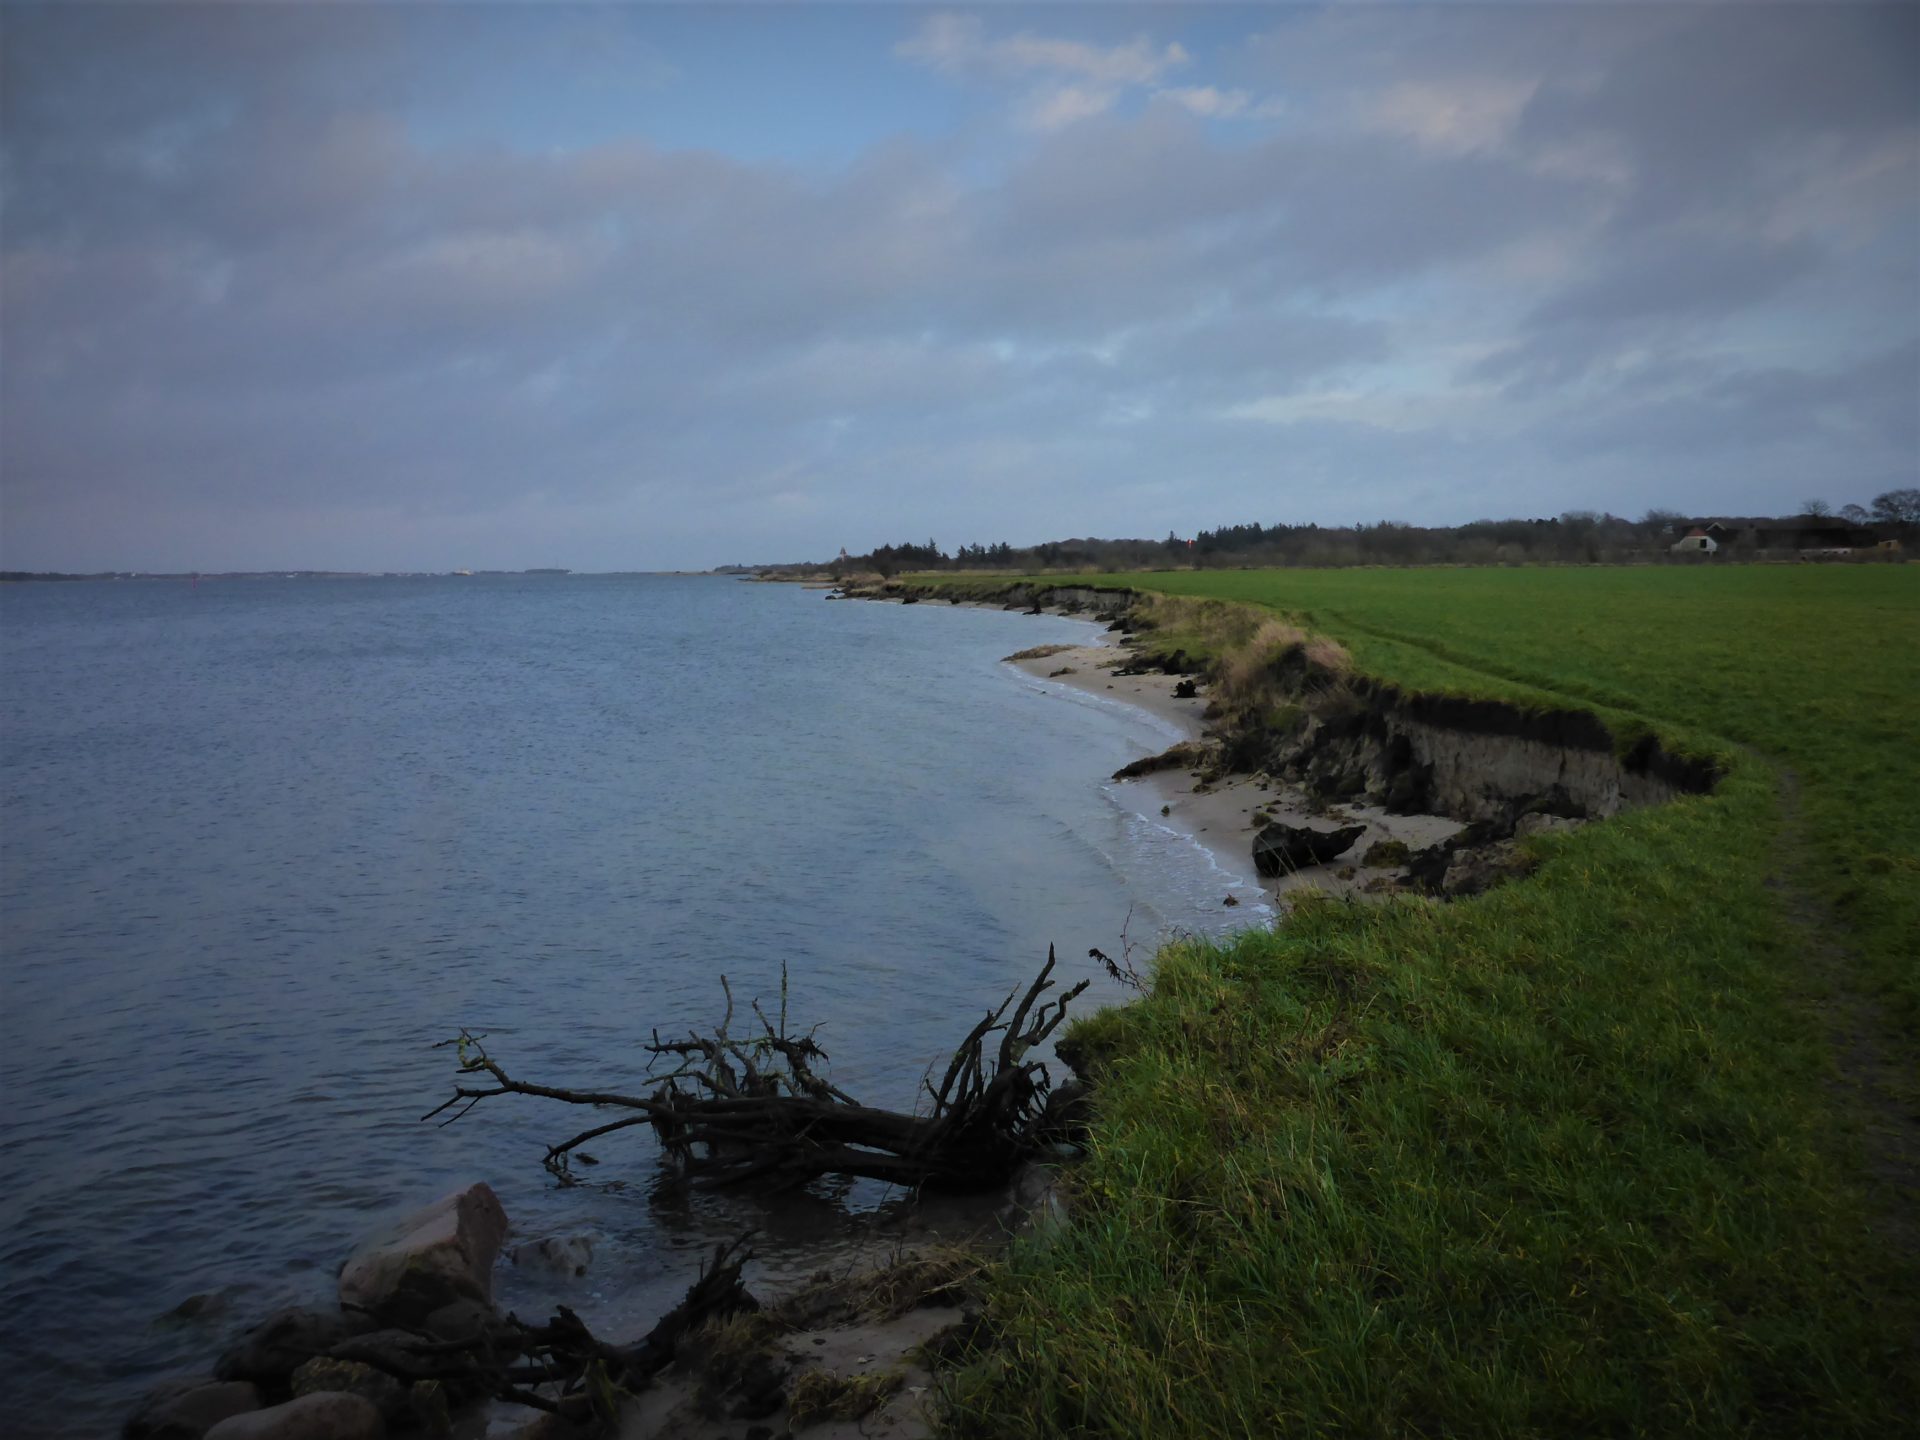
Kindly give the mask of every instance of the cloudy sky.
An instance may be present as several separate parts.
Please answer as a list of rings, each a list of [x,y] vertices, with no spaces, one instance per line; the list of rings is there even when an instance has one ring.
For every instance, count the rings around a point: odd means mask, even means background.
[[[1581,508],[1764,512],[1920,483],[1920,5],[1646,5],[992,8],[168,6],[7,7],[0,36],[0,564],[8,568],[654,568],[829,555],[890,540],[986,541],[1167,533],[1247,520],[1444,522]]]

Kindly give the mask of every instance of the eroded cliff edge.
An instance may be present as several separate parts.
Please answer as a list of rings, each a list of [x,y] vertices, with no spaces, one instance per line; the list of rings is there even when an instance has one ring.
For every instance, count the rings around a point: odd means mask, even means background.
[[[1374,893],[1411,889],[1442,895],[1472,894],[1529,867],[1528,837],[1714,789],[1721,772],[1713,759],[1676,751],[1649,729],[1626,734],[1589,709],[1415,691],[1359,673],[1343,648],[1263,610],[1079,583],[874,580],[838,590],[844,598],[987,605],[1018,611],[1089,616],[1122,633],[1125,670],[1157,670],[1190,678],[1209,699],[1204,738],[1123,768],[1117,779],[1181,768],[1207,786],[1251,776],[1289,792],[1298,824],[1273,821],[1254,838],[1254,860],[1269,877],[1318,870],[1352,880],[1347,847],[1329,850],[1326,827],[1366,819],[1356,810],[1445,818],[1465,828],[1426,849],[1374,856],[1383,871],[1364,887]]]

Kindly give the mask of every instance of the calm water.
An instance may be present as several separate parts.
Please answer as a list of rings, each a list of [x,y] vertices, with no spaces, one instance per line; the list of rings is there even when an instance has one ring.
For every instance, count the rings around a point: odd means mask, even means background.
[[[775,995],[786,962],[796,1015],[819,1023],[840,1085],[878,1103],[910,1104],[919,1073],[1055,944],[1074,979],[1091,944],[1115,953],[1130,909],[1134,941],[1257,914],[1219,907],[1234,879],[1100,778],[1169,737],[1140,711],[1051,692],[998,662],[1011,649],[1086,635],[1080,622],[944,607],[827,603],[819,593],[705,577],[482,578],[353,582],[95,583],[0,587],[4,1110],[0,1110],[0,1367],[10,1420],[32,1434],[105,1433],[154,1377],[204,1366],[230,1330],[277,1304],[321,1298],[351,1242],[383,1218],[474,1177],[496,1186],[522,1239],[590,1231],[601,1238],[594,1268],[561,1297],[610,1324],[640,1323],[691,1278],[700,1246],[749,1222],[802,1249],[885,1197],[874,1187],[817,1191],[776,1209],[744,1197],[688,1199],[665,1187],[643,1131],[598,1145],[597,1184],[559,1192],[538,1165],[543,1143],[582,1128],[566,1107],[495,1101],[448,1130],[417,1123],[450,1086],[449,1056],[429,1047],[466,1024],[511,1068],[553,1082],[635,1081],[645,1036],[717,1019],[722,972],[740,995]],[[507,1271],[503,1299],[538,1306],[553,1292]],[[215,1297],[210,1316],[165,1318],[193,1295]]]

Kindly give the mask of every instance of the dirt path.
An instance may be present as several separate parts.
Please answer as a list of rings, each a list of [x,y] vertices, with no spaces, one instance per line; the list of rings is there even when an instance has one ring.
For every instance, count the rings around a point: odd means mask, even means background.
[[[1805,879],[1808,839],[1801,812],[1799,776],[1789,766],[1771,761],[1778,776],[1782,864],[1766,883],[1780,898],[1781,915],[1794,930],[1810,984],[1809,1003],[1828,1032],[1835,1063],[1829,1086],[1858,1129],[1861,1153],[1874,1184],[1878,1227],[1885,1242],[1912,1263],[1920,1266],[1920,1079],[1902,1054],[1881,1006],[1855,984],[1856,966],[1840,938],[1842,927]]]

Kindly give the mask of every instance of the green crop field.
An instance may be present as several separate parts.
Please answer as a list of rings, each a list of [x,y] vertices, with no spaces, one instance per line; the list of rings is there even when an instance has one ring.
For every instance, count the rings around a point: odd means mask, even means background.
[[[1068,1177],[1072,1224],[1016,1249],[993,1283],[988,1348],[949,1388],[946,1425],[956,1435],[1578,1434],[1877,1435],[1901,1432],[1920,1405],[1914,1172],[1916,1030],[1920,1030],[1920,571],[1904,566],[1208,572],[1099,577],[1108,583],[1263,606],[1344,643],[1362,670],[1408,687],[1594,708],[1622,730],[1651,727],[1681,748],[1718,754],[1728,770],[1719,790],[1535,842],[1543,864],[1530,878],[1465,902],[1311,903],[1276,931],[1162,950],[1145,999],[1081,1023],[1075,1036],[1099,1061],[1091,1154]]]

